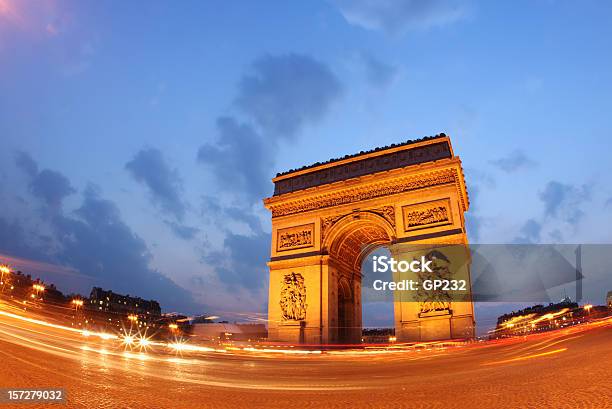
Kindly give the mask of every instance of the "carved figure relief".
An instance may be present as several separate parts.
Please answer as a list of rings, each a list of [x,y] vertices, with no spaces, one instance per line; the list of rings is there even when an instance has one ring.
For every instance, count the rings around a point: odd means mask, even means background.
[[[419,313],[423,315],[444,312],[451,313],[451,296],[448,291],[438,290],[425,290],[421,287],[417,292],[419,303]],[[427,280],[451,280],[450,261],[443,253],[437,250],[433,250],[425,255],[425,260],[432,260],[431,268],[432,272],[423,272],[417,273],[421,283]]]
[[[447,199],[408,206],[403,207],[403,214],[405,231],[416,230],[416,229],[434,227],[453,223],[452,222],[452,218],[449,201]]]
[[[446,207],[442,206],[438,206],[427,209],[414,211],[406,213],[407,225],[409,227],[411,227],[424,225],[437,223],[445,221],[448,221],[448,213]]]
[[[306,317],[306,289],[303,276],[301,274],[292,272],[283,277],[280,300],[281,313],[284,320],[304,320]]]
[[[277,230],[277,251],[282,251],[314,246],[314,224],[307,225]]]

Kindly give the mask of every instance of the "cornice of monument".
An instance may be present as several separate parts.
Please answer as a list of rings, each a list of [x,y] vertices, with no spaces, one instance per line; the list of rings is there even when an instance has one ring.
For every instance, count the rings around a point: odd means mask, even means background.
[[[347,155],[343,158],[335,159],[322,163],[317,163],[277,175],[273,180],[274,186],[273,196],[279,196],[316,187],[377,173],[386,172],[397,169],[453,158],[454,156],[450,138],[443,134],[389,146],[351,155]]]
[[[364,151],[339,158],[330,159],[324,162],[320,162],[283,172],[279,172],[272,180],[274,182],[290,177],[308,173],[318,170],[344,164],[371,157],[403,150],[411,149],[441,141],[447,141],[451,149],[452,156],[452,145],[450,145],[450,139],[445,133],[441,133],[434,136],[427,136],[422,138],[406,141],[406,142],[379,147],[366,151]]]
[[[469,207],[469,200],[465,186],[463,172],[460,159],[456,157],[367,175],[271,197],[264,200],[264,204],[272,213],[272,217],[279,217],[372,199],[379,197],[432,187],[451,184],[455,184],[463,211],[467,211]],[[407,169],[414,173],[405,175]]]

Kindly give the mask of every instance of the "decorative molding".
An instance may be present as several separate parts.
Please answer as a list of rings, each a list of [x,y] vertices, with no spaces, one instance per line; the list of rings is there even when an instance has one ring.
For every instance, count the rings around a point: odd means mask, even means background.
[[[381,216],[390,223],[391,226],[395,229],[396,224],[395,217],[395,207],[390,205],[375,209],[371,209],[370,211]]]
[[[339,215],[329,216],[321,219],[321,236],[322,234],[321,242],[323,243],[324,238],[325,238],[327,233],[332,226],[338,221],[345,216],[345,214],[341,214]]]
[[[451,147],[447,140],[443,139],[423,146],[407,146],[405,150],[386,153],[382,150],[379,155],[360,159],[357,155],[353,161],[328,167],[318,170],[314,168],[309,172],[275,181],[274,197],[280,195],[336,182],[366,175],[438,160],[452,157]]]
[[[404,224],[404,232],[452,224],[452,211],[449,199],[443,199],[434,201],[412,205],[402,207],[403,220]]]
[[[277,252],[299,249],[314,246],[314,223],[304,225],[281,229],[277,230]]]
[[[456,169],[445,169],[426,174],[416,175],[349,189],[339,190],[326,194],[312,196],[305,199],[286,202],[279,204],[268,204],[273,218],[283,216],[331,207],[409,191],[458,182],[458,175]]]
[[[418,241],[425,240],[443,243],[446,244],[465,244],[466,242],[464,235],[458,237],[448,238],[448,236],[460,235],[465,232],[461,227],[456,229],[446,230],[423,234],[399,238],[397,239],[397,243],[402,243]]]
[[[306,289],[303,276],[301,274],[292,272],[291,274],[286,274],[283,278],[279,305],[280,303],[282,318],[286,321],[296,321],[305,320],[306,316],[306,310],[307,306],[306,301]]]
[[[362,211],[374,213],[382,217],[389,222],[391,226],[395,229],[395,206],[382,206],[384,207],[373,209],[365,209]],[[325,217],[321,219],[321,242],[323,242],[330,228],[341,219],[351,213],[343,214],[329,216]]]

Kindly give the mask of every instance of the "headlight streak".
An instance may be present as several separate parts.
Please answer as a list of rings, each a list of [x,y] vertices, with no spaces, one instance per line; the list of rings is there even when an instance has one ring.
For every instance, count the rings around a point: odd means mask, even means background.
[[[154,341],[144,333],[130,333],[124,330],[125,334],[121,335],[78,329],[16,314],[6,311],[0,310],[0,315],[49,328],[80,334],[86,338],[98,338],[104,341],[119,341],[122,346],[131,348],[136,347],[142,352],[158,348],[169,350],[180,354],[189,352],[200,353],[252,353],[260,355],[319,355],[323,354],[334,355],[367,355],[386,354],[411,351],[415,352],[434,349],[438,352],[442,352],[448,347],[455,347],[467,345],[462,342],[431,342],[411,344],[397,344],[385,347],[367,347],[357,350],[331,350],[325,351],[314,349],[301,349],[294,346],[286,347],[276,346],[262,347],[246,346],[242,347],[232,346],[227,346],[220,348],[191,344],[181,339],[176,339],[172,342],[166,342]],[[609,318],[604,320],[592,322],[594,326],[609,324],[612,320]],[[27,340],[27,338],[20,337],[2,330],[4,334]],[[563,341],[563,340],[536,349],[540,350]],[[30,329],[32,332],[44,333]],[[547,315],[544,319],[551,319]]]
[[[491,365],[511,363],[513,362],[531,359],[549,355],[555,354],[566,351],[569,348],[561,348],[556,350],[544,352],[536,354],[526,355],[504,360],[484,363],[481,365]]]
[[[0,319],[0,339],[14,338],[12,342],[36,350],[87,364],[94,378],[95,373],[126,372],[144,377],[188,384],[240,389],[267,390],[343,390],[372,389],[365,383],[352,385],[342,380],[303,381],[280,377],[271,381],[254,377],[240,380],[227,376],[227,370],[235,363],[235,359],[218,359],[222,355],[244,356],[248,364],[264,365],[264,359],[269,359],[270,366],[285,359],[309,364],[309,360],[322,363],[356,359],[407,360],[424,360],[450,353],[453,346],[461,347],[462,352],[482,345],[458,342],[405,344],[389,348],[375,346],[352,350],[335,350],[304,349],[300,346],[249,345],[245,346],[215,347],[193,344],[181,339],[163,342],[144,337],[146,346],[151,352],[124,351],[125,333],[111,334],[103,332],[83,331],[14,314],[15,319],[4,314],[8,319]],[[524,343],[531,346],[532,350],[494,360],[489,365],[519,364],[523,361],[554,359],[558,356],[563,357],[565,348],[541,351],[531,343]],[[555,332],[554,339],[549,339],[547,347],[570,340],[569,334],[581,332],[580,328]],[[582,330],[612,323],[612,318],[586,327]],[[137,349],[141,334],[130,334]],[[537,342],[543,340],[547,335],[529,337]],[[37,363],[34,357],[24,353],[23,357]],[[172,353],[186,354],[189,358],[171,356]],[[49,370],[43,366],[39,370],[44,373]],[[18,321],[29,325],[20,325]]]

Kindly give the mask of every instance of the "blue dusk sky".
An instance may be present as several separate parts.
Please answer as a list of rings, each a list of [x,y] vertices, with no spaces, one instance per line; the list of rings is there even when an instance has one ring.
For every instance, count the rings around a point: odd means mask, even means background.
[[[612,124],[612,3],[607,1],[515,1],[511,2],[371,0],[282,2],[0,0],[0,254],[15,266],[58,284],[62,290],[86,292],[94,285],[159,300],[166,311],[262,314],[267,310],[267,260],[269,256],[270,218],[261,201],[272,193],[271,177],[281,171],[363,150],[445,132],[464,165],[471,202],[467,224],[471,243],[612,243]],[[365,312],[366,324],[377,324],[376,317]],[[593,303],[601,303],[598,293],[587,293]]]

